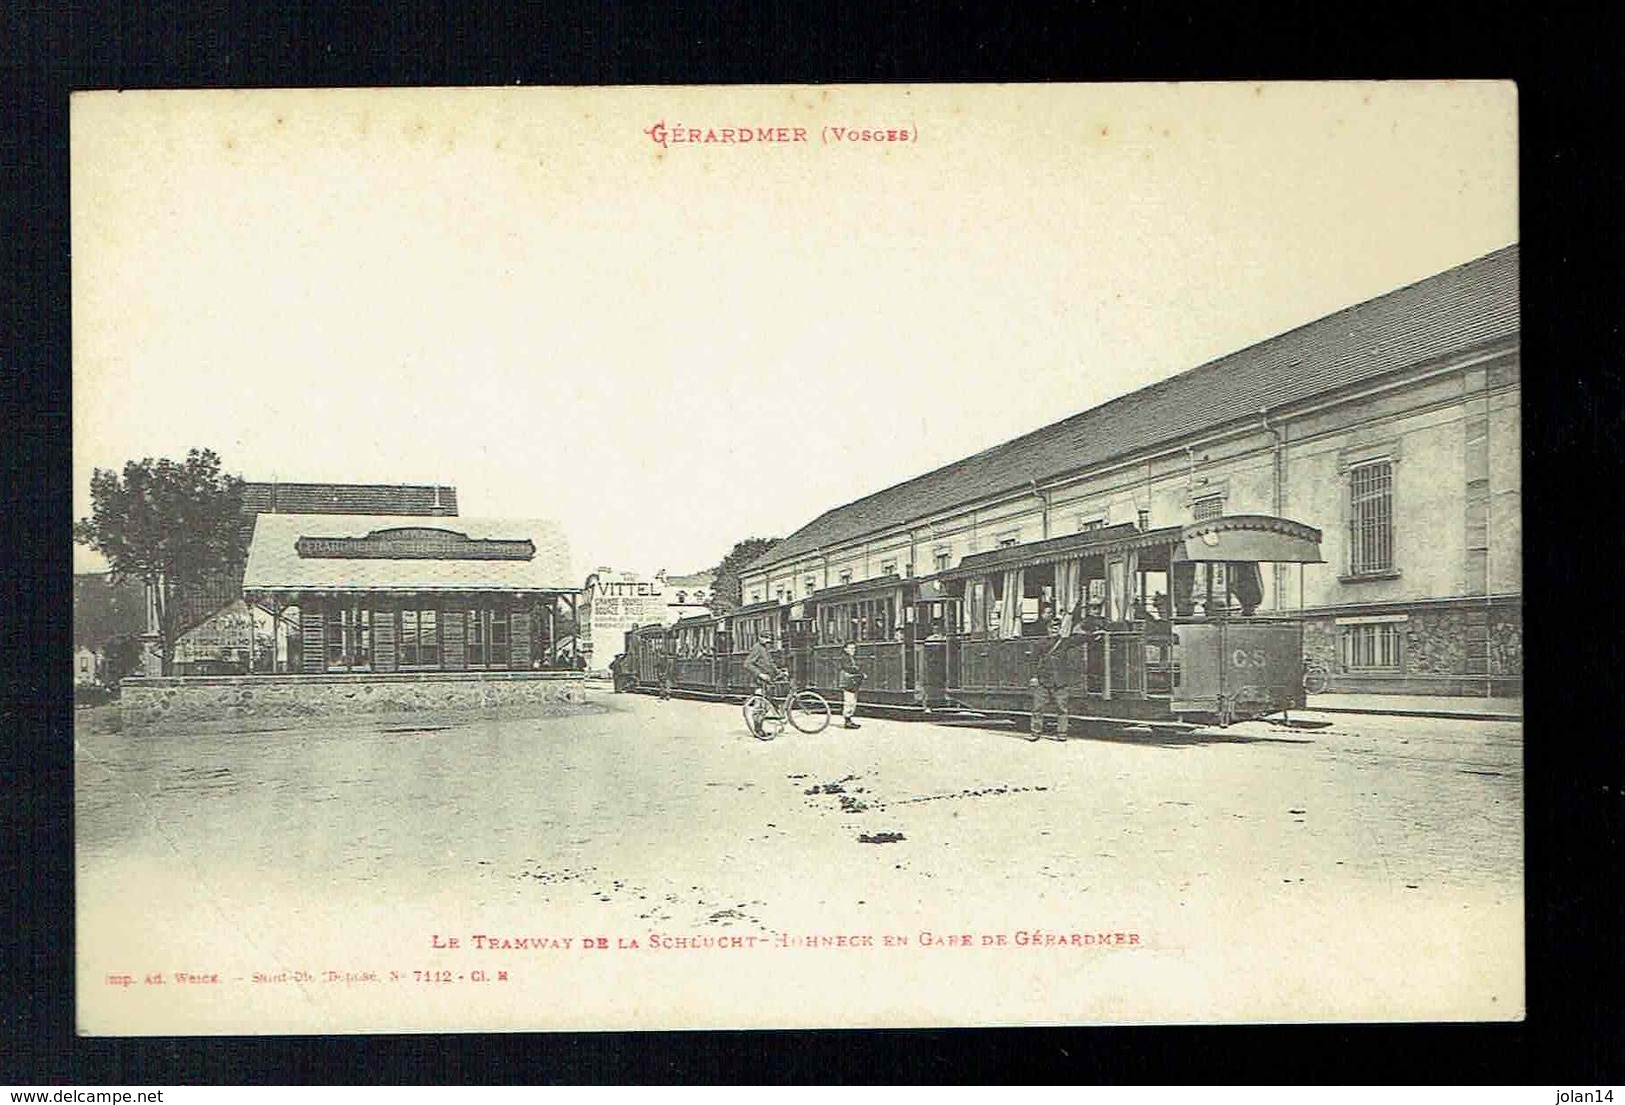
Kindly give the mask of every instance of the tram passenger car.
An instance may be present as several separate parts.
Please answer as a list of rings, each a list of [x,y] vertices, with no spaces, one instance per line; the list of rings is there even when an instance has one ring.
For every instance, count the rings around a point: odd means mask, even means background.
[[[627,639],[628,666],[641,689],[658,685],[653,657],[662,651],[673,659],[673,684],[682,694],[738,698],[753,689],[742,662],[759,636],[771,636],[777,658],[796,684],[838,696],[840,651],[850,641],[866,677],[861,698],[866,705],[913,715],[950,713],[1025,714],[1032,706],[1031,682],[1052,642],[1052,624],[1079,637],[1070,708],[1074,718],[1108,727],[1165,723],[1229,723],[1304,706],[1302,618],[1285,612],[1290,563],[1301,565],[1320,562],[1320,531],[1287,518],[1245,514],[1153,530],[1127,524],[974,554],[954,568],[923,579],[888,576],[827,588],[797,603],[762,602],[733,612],[631,631]],[[1256,613],[1273,596],[1270,616]]]

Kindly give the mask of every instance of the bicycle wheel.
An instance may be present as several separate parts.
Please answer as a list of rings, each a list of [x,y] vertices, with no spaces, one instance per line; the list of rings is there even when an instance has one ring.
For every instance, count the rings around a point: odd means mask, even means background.
[[[789,723],[802,733],[813,734],[821,732],[831,723],[831,706],[821,695],[809,690],[802,690],[791,697],[788,703]]]
[[[756,723],[758,718],[766,712],[766,702],[759,693],[747,695],[742,703],[742,715],[746,728],[754,735],[757,727]]]
[[[1317,667],[1305,669],[1303,684],[1305,692],[1309,694],[1323,694],[1327,689],[1328,683],[1327,676],[1324,670]]]

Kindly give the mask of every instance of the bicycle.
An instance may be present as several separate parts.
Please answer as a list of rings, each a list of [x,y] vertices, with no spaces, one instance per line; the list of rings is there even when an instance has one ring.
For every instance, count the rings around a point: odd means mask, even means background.
[[[772,740],[781,732],[787,722],[802,733],[813,734],[823,731],[830,723],[832,712],[829,702],[816,692],[808,689],[795,690],[783,673],[773,686],[784,686],[783,698],[776,702],[771,694],[759,689],[747,697],[742,705],[742,713],[748,730],[760,740]]]
[[[1329,685],[1329,672],[1326,666],[1315,661],[1304,658],[1303,688],[1306,694],[1320,694],[1325,693]]]

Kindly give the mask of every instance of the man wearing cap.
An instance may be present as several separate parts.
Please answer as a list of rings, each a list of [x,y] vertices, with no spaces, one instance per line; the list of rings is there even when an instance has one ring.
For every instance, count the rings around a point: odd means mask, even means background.
[[[1034,694],[1029,741],[1038,741],[1043,733],[1045,719],[1051,711],[1056,717],[1056,741],[1067,741],[1069,723],[1068,704],[1071,691],[1081,673],[1081,663],[1071,630],[1073,617],[1069,614],[1058,623],[1051,622],[1052,643],[1039,661],[1038,675],[1030,681]]]
[[[744,669],[755,678],[758,691],[765,697],[771,699],[773,683],[780,678],[782,672],[772,655],[772,640],[769,634],[765,633],[756,639],[744,663]],[[760,735],[760,718],[752,722]]]
[[[847,729],[857,729],[862,727],[855,720],[857,705],[857,693],[866,675],[858,663],[855,653],[855,643],[847,642],[843,647],[840,658],[841,684],[843,699],[843,727]]]

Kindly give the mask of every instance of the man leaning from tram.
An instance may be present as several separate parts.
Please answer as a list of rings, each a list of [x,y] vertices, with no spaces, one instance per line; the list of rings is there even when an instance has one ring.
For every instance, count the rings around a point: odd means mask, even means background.
[[[1037,675],[1029,681],[1033,689],[1033,703],[1029,741],[1038,741],[1043,734],[1045,719],[1052,713],[1056,718],[1056,741],[1067,741],[1069,725],[1068,702],[1075,689],[1081,686],[1083,678],[1083,638],[1073,634],[1074,616],[1069,613],[1058,622],[1050,623],[1051,644],[1040,658]]]

